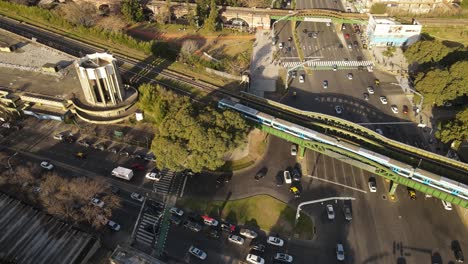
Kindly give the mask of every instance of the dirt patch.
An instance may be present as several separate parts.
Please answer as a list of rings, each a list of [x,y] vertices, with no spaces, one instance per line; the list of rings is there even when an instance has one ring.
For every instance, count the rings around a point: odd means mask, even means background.
[[[255,129],[249,133],[248,138],[248,142],[242,146],[236,149],[231,153],[225,157],[225,160],[235,162],[239,160],[247,158],[250,160],[256,160],[263,155],[265,148],[265,143],[267,134],[262,131],[258,129]]]

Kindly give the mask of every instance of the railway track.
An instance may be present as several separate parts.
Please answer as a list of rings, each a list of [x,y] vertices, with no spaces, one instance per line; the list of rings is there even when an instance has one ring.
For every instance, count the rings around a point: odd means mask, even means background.
[[[129,80],[137,84],[145,82],[162,84],[164,86],[173,90],[179,94],[186,95],[199,102],[204,98],[195,95],[185,90],[162,81],[147,77],[147,74],[158,75],[166,79],[194,87],[206,93],[212,98],[219,99],[226,96],[235,98],[254,108],[258,107],[269,112],[283,116],[289,116],[306,123],[313,121],[320,122],[324,122],[321,120],[312,120],[308,117],[269,105],[252,99],[205,82],[196,80],[189,76],[165,69],[159,69],[154,65],[148,64],[144,64],[140,61],[136,60],[118,52],[112,53],[122,64],[120,68],[126,75],[133,75]],[[36,38],[37,42],[61,51],[67,54],[77,57],[96,52],[106,52],[105,48],[95,46],[67,37],[46,30],[42,28],[23,23],[4,17],[0,17],[0,28],[4,29],[29,39]],[[418,159],[441,166],[448,170],[455,170],[459,174],[467,174],[466,170],[451,166],[438,161],[422,157],[414,153],[391,146],[386,147],[404,155],[410,155]],[[354,131],[349,131],[349,135],[353,133],[358,134]],[[369,135],[360,134],[358,135],[369,137]]]

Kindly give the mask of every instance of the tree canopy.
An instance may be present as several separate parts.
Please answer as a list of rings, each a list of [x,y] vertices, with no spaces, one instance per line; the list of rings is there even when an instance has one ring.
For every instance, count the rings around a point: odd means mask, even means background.
[[[436,136],[444,143],[449,143],[455,140],[464,141],[468,139],[468,107],[465,107],[463,111],[459,112],[456,116],[454,120],[448,122],[442,125],[442,124],[439,125],[440,129],[436,132]]]
[[[436,40],[424,40],[416,42],[412,45],[406,50],[405,49],[404,55],[409,63],[413,63],[415,62],[419,64],[439,62],[453,50],[445,45],[440,41]]]
[[[428,71],[429,72],[422,72],[418,74],[415,80],[415,86],[417,91],[421,92],[424,96],[425,103],[440,106],[444,104],[444,102],[450,101],[462,96],[468,94],[468,61],[459,61],[447,69],[440,69],[436,68]]]
[[[138,0],[124,0],[121,5],[121,12],[127,20],[134,22],[140,22],[144,20],[143,8]]]
[[[205,23],[204,25],[207,30],[212,31],[216,31],[217,29],[217,25],[219,13],[215,0],[211,0],[210,7],[210,12],[208,17],[205,21]]]
[[[189,169],[196,173],[206,169],[214,170],[225,164],[223,156],[245,141],[249,126],[245,120],[236,112],[228,111],[220,112],[214,107],[194,105],[187,97],[178,95],[159,86],[153,86],[149,84],[145,84],[140,87],[140,107],[144,112],[145,120],[154,124],[156,132],[151,148],[156,157],[156,164],[158,168],[166,168],[177,171]]]

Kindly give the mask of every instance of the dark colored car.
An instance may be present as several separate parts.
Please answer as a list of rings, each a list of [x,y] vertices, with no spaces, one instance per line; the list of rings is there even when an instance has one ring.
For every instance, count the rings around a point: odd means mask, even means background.
[[[220,238],[220,234],[219,230],[213,228],[209,228],[211,229],[208,229],[206,236],[213,239],[217,239]]]
[[[252,245],[250,249],[256,251],[260,252],[264,252],[265,250],[265,245],[260,243],[258,243],[253,245]]]
[[[276,183],[277,187],[279,187],[283,185],[284,183],[284,175],[283,171],[279,171],[277,175],[276,176]]]
[[[177,226],[181,225],[182,221],[181,217],[180,217],[176,215],[171,215],[171,218],[170,216],[169,221],[173,224]]]
[[[217,186],[218,185],[223,185],[223,183],[229,183],[230,180],[228,175],[223,175],[225,174],[221,175],[216,179]]]
[[[76,142],[76,138],[72,136],[66,136],[64,139],[64,141],[68,143],[72,143]]]
[[[358,42],[357,41],[353,41],[353,44],[356,48],[358,46]]]
[[[349,221],[353,220],[352,219],[352,214],[350,205],[345,203],[343,207],[343,212],[345,216],[345,219]]]
[[[155,162],[156,160],[156,156],[155,158],[154,154],[150,153],[148,154],[143,158],[147,161],[150,161]]]
[[[132,169],[136,170],[141,171],[145,170],[145,167],[142,165],[138,163],[135,163],[131,165],[131,169]]]
[[[458,263],[463,263],[464,261],[464,257],[463,252],[461,248],[460,244],[457,240],[453,240],[455,241],[452,241],[451,246],[452,250],[454,253],[455,258]]]
[[[257,181],[265,177],[267,173],[268,169],[265,167],[264,167],[260,169],[257,173],[254,178],[256,179],[254,180],[258,180]]]
[[[77,142],[79,143],[78,144],[84,147],[89,147],[90,145],[91,144],[87,141],[85,140],[81,140]]]
[[[293,181],[300,181],[301,179],[301,173],[299,169],[299,167],[298,169],[297,167],[293,169],[292,173],[292,177]]]
[[[407,105],[403,105],[403,112],[404,114],[408,114],[408,110],[409,112],[408,107]]]
[[[183,226],[186,228],[194,232],[198,232],[201,231],[202,228],[200,224],[192,222],[193,221],[185,220]]]
[[[138,159],[144,159],[144,156],[143,155],[138,153],[135,153],[131,155],[131,158]]]
[[[117,194],[121,191],[120,190],[119,188],[115,186],[111,186],[111,191],[113,194]]]
[[[236,228],[236,226],[227,222],[222,221],[220,225],[221,230],[227,232],[234,232]]]

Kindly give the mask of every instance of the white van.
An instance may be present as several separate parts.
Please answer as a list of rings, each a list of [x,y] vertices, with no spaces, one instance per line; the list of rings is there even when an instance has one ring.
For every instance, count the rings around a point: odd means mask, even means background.
[[[112,174],[113,176],[127,180],[131,180],[133,176],[134,175],[132,170],[127,168],[122,167],[118,167],[113,169]]]
[[[445,210],[450,210],[448,211],[452,210],[452,206],[450,202],[449,202],[442,200],[442,203]]]

